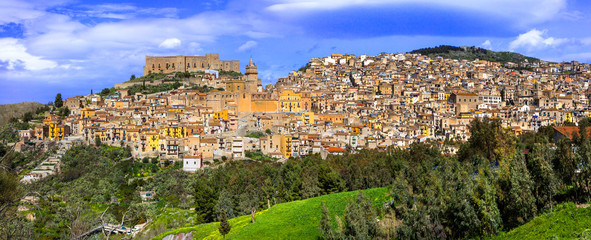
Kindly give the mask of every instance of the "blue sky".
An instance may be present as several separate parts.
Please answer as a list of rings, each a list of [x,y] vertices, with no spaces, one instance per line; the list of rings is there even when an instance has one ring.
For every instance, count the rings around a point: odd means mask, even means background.
[[[334,53],[367,54],[374,55],[383,52],[406,52],[414,49],[445,44],[460,46],[477,46],[498,51],[513,51],[551,61],[571,61],[591,62],[591,1],[541,0],[336,0],[299,1],[295,0],[130,1],[41,1],[1,0],[0,5],[0,89],[4,90],[0,98],[0,104],[33,101],[48,103],[59,92],[65,97],[91,93],[129,79],[130,75],[140,76],[146,55],[203,55],[207,53],[219,53],[222,60],[241,60],[243,71],[250,55],[256,61],[263,84],[274,83],[277,79],[302,66],[312,57],[322,57]]]

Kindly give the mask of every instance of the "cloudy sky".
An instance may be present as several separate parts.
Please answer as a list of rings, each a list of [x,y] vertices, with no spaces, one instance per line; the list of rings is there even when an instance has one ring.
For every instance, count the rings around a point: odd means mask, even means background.
[[[326,56],[333,53],[367,54],[374,55],[383,52],[406,52],[414,49],[445,44],[460,46],[477,46],[497,51],[513,51],[551,61],[571,61],[591,62],[591,0],[382,0],[277,0],[145,1],[133,0],[124,2],[96,0],[84,1],[52,0],[48,1],[2,0],[0,4],[0,90],[0,104],[28,101],[50,102],[59,91],[65,97],[91,93],[129,79],[130,75],[141,75],[146,55],[203,55],[207,53],[219,53],[222,60],[241,60],[242,72],[250,56],[254,59],[264,84],[272,83],[292,70],[303,66],[310,58]]]

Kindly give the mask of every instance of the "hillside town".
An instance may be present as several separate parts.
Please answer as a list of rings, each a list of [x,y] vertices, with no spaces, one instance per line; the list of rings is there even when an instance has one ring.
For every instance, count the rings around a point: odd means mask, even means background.
[[[57,142],[62,147],[78,142],[93,143],[98,142],[115,146],[129,146],[136,157],[159,157],[160,161],[182,161],[185,171],[193,171],[210,165],[219,160],[236,160],[250,158],[257,154],[279,159],[317,154],[322,156],[339,155],[364,149],[385,149],[390,146],[404,148],[415,142],[433,141],[449,154],[458,150],[454,142],[466,141],[469,137],[469,122],[475,118],[501,118],[504,127],[509,128],[516,134],[536,130],[542,126],[576,124],[580,118],[591,116],[589,108],[591,65],[574,62],[553,63],[544,61],[534,62],[501,63],[482,60],[459,60],[405,53],[388,54],[383,53],[376,56],[335,54],[325,57],[311,59],[307,65],[272,84],[263,87],[253,60],[248,63],[244,74],[226,75],[220,73],[225,69],[237,69],[238,61],[220,61],[217,54],[199,58],[182,57],[146,57],[145,73],[164,73],[169,80],[178,72],[189,72],[179,89],[152,93],[130,93],[130,87],[147,82],[135,81],[117,85],[116,94],[105,96],[97,94],[69,97],[63,102],[71,114],[65,118],[47,111],[44,121],[33,129],[21,131],[21,137],[25,140]],[[188,88],[188,84],[211,87],[209,92]]]

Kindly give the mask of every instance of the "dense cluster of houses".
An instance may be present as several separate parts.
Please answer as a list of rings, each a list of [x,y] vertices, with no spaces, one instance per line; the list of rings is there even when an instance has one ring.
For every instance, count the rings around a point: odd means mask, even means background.
[[[334,54],[323,58],[314,58],[302,69],[263,88],[258,77],[257,69],[251,59],[243,76],[235,78],[208,72],[193,76],[191,82],[225,89],[205,92],[182,87],[171,91],[148,94],[129,94],[129,89],[119,89],[114,96],[89,95],[69,97],[64,101],[72,114],[64,119],[48,112],[42,125],[24,134],[33,139],[58,141],[74,134],[91,143],[99,139],[104,144],[130,146],[136,156],[158,156],[162,159],[182,161],[187,170],[194,171],[218,159],[243,159],[248,151],[258,152],[281,159],[317,154],[341,154],[362,149],[383,149],[389,146],[405,147],[414,142],[450,139],[464,142],[469,136],[469,124],[472,119],[482,117],[501,118],[504,126],[518,134],[524,131],[534,131],[541,126],[571,122],[576,123],[580,118],[590,116],[589,104],[591,65],[574,62],[553,63],[543,61],[500,64],[483,60],[459,60],[427,57],[417,54],[383,54],[375,56]]]

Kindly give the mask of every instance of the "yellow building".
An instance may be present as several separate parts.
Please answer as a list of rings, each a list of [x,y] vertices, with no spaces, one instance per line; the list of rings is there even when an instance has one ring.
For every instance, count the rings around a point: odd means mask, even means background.
[[[186,130],[186,127],[168,127],[164,128],[164,136],[174,138],[183,138],[187,136],[188,136],[188,134]]]
[[[564,121],[569,122],[573,122],[573,120],[572,113],[567,111],[567,112],[564,113]]]
[[[422,126],[420,126],[420,131],[422,135],[429,136],[431,135],[430,127],[426,125]]]
[[[158,149],[159,145],[159,134],[153,133],[155,132],[151,132],[146,134],[148,138],[149,146],[153,151]]]
[[[286,159],[292,156],[292,136],[290,135],[286,135],[282,134],[280,140],[280,151]]]
[[[226,91],[234,93],[237,92],[241,92],[245,91],[245,81],[236,79],[232,79],[234,80],[230,80],[226,81]]]
[[[95,109],[89,108],[85,108],[80,110],[81,112],[81,118],[88,118],[94,115],[95,115]]]
[[[288,89],[281,93],[279,97],[279,107],[282,112],[297,112],[301,111],[301,94],[297,93],[297,94],[293,92],[294,91]]]
[[[229,111],[227,110],[221,110],[223,111],[215,112],[214,115],[214,119],[215,121],[219,121],[223,119],[224,120],[228,120],[229,118]]]
[[[43,134],[46,138],[56,140],[60,140],[64,139],[68,134],[69,136],[69,126],[60,125],[56,124],[49,124],[48,126],[44,127],[44,134]]]
[[[302,120],[303,124],[307,125],[311,125],[315,123],[314,116],[314,112],[306,112],[302,114]]]

